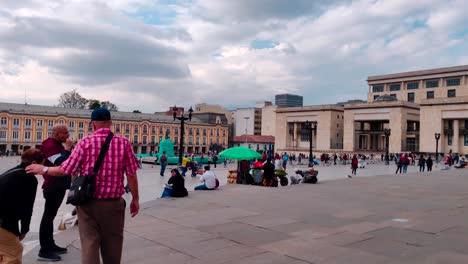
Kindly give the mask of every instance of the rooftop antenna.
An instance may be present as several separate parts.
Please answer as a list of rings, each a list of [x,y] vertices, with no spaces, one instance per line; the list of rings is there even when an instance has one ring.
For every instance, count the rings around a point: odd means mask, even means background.
[[[27,104],[27,89],[25,86],[24,91],[24,102],[26,106]]]

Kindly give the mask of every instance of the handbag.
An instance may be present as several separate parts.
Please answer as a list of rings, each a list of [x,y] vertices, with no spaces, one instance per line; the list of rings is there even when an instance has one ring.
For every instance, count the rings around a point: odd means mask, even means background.
[[[66,203],[76,206],[84,205],[93,199],[94,194],[95,190],[95,178],[101,166],[103,160],[109,148],[110,142],[114,135],[111,131],[107,137],[105,142],[100,151],[98,158],[94,164],[93,173],[89,175],[80,176],[73,180],[70,187],[68,194]]]

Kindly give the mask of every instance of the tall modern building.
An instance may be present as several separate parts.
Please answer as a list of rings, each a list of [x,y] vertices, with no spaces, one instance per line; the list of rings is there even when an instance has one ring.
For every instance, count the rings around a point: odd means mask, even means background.
[[[303,105],[303,97],[298,95],[288,94],[277,94],[279,95],[275,95],[275,105],[279,106],[292,107],[302,107]]]

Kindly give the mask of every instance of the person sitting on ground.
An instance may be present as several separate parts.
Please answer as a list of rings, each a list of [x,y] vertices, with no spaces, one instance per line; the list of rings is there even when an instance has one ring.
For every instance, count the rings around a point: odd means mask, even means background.
[[[204,184],[195,187],[194,190],[212,190],[216,189],[219,185],[219,183],[215,175],[211,170],[210,172],[210,166],[208,165],[204,167],[205,171],[203,175],[201,176],[200,181]]]
[[[184,178],[177,169],[172,169],[171,172],[171,176],[165,188],[161,197],[161,198],[168,197],[184,197],[188,196],[188,192],[186,188],[185,187],[185,180]]]

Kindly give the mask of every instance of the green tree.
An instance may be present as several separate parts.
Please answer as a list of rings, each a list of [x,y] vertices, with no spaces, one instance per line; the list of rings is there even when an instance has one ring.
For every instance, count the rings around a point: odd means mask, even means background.
[[[71,90],[71,91],[64,93],[60,96],[58,100],[59,102],[59,106],[67,108],[74,108],[83,109],[87,106],[88,100],[79,94],[76,89]]]
[[[101,105],[100,101],[95,99],[90,99],[88,102],[88,109],[93,110],[100,107]]]

